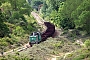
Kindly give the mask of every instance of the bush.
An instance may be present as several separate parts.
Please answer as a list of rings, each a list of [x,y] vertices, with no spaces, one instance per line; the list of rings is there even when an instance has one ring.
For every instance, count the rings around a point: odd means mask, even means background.
[[[85,59],[90,57],[90,53],[85,53],[84,54],[80,54],[80,55],[75,57],[75,58],[72,59],[74,60],[80,60]]]
[[[85,56],[83,55],[81,55],[76,57],[72,60],[81,60],[85,58]]]
[[[27,27],[28,31],[32,32],[35,31],[35,28],[31,26],[31,23],[30,25],[29,23]]]
[[[65,29],[74,29],[75,27],[75,25],[73,21],[72,22],[69,18],[65,18],[61,20],[60,23],[61,27]]]
[[[0,37],[3,37],[8,35],[9,33],[8,34],[9,30],[7,26],[4,22],[6,20],[5,16],[6,15],[2,13],[0,9]]]
[[[19,13],[19,11],[14,11],[10,19],[9,18],[9,22],[15,24],[20,23],[20,21],[22,21],[26,23],[27,22],[25,18],[22,14]]]
[[[55,42],[57,43],[53,44],[53,46],[57,51],[57,49],[61,49],[62,47],[63,42],[61,41],[59,42]]]
[[[84,43],[86,47],[89,47],[90,45],[90,40],[89,39],[84,42]]]
[[[14,35],[19,36],[23,36],[25,31],[24,31],[22,27],[18,26],[14,29],[16,30],[13,30]]]
[[[19,13],[19,11],[14,11],[12,17],[12,18],[17,19],[19,19],[20,18]]]

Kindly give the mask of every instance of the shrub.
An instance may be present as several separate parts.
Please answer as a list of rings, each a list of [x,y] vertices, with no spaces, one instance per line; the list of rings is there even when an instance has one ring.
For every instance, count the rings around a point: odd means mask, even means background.
[[[89,58],[90,57],[90,53],[83,53],[85,54],[80,54],[80,55],[75,57],[73,60],[81,60],[87,58]]]
[[[53,46],[55,49],[59,49],[63,47],[62,46],[63,42],[61,41],[59,42],[55,42],[57,43],[53,44]]]
[[[89,39],[84,42],[84,43],[86,47],[89,47],[90,45],[90,40]]]
[[[22,27],[18,26],[14,29],[16,30],[13,30],[14,35],[18,36],[22,36],[24,33],[25,32]]]
[[[19,11],[14,11],[12,17],[12,18],[17,19],[19,19],[20,18],[19,13]]]
[[[35,31],[35,28],[30,25],[32,24],[28,24],[27,28],[30,32]]]
[[[74,29],[75,27],[75,25],[73,21],[72,22],[69,18],[65,18],[61,20],[60,23],[61,27],[65,29]]]
[[[84,55],[80,55],[80,56],[74,58],[73,60],[81,60],[85,58],[85,56]]]
[[[8,35],[9,30],[7,26],[4,22],[6,20],[5,15],[6,14],[3,14],[0,10],[0,37],[3,37]]]
[[[68,57],[72,57],[74,55],[72,53],[67,55]]]

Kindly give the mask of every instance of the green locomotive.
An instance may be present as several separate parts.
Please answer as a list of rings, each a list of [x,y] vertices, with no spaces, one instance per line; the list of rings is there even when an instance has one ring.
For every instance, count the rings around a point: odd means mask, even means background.
[[[29,43],[32,47],[32,44],[38,44],[41,40],[41,33],[39,32],[33,32],[29,37]]]
[[[52,37],[55,31],[55,26],[49,22],[44,22],[45,26],[47,27],[46,32],[45,30],[42,34],[39,32],[35,32],[31,33],[31,35],[29,37],[29,43],[31,47],[33,44],[37,44],[44,41],[49,37]]]

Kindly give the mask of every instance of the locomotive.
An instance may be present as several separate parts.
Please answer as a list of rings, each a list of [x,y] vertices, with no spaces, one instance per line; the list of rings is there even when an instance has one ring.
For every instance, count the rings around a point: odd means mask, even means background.
[[[31,33],[31,35],[29,37],[29,45],[32,47],[33,44],[37,44],[44,41],[49,37],[52,37],[55,32],[55,27],[52,23],[48,22],[44,22],[44,24],[47,28],[46,31],[42,32],[44,33],[36,32]]]

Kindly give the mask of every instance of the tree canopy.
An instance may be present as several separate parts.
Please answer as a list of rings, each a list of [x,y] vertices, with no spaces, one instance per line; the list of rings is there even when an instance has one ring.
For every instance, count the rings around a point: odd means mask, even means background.
[[[43,5],[40,10],[41,13],[40,13],[42,17],[46,20],[48,20],[54,23],[56,26],[61,27],[65,29],[73,29],[71,28],[75,29],[73,28],[79,29],[77,28],[82,28],[82,30],[86,31],[88,33],[90,33],[89,31],[90,31],[89,23],[90,25],[89,21],[89,17],[90,7],[90,3],[89,5],[90,0],[74,0],[76,1],[70,0],[42,0],[41,3],[42,1]]]

